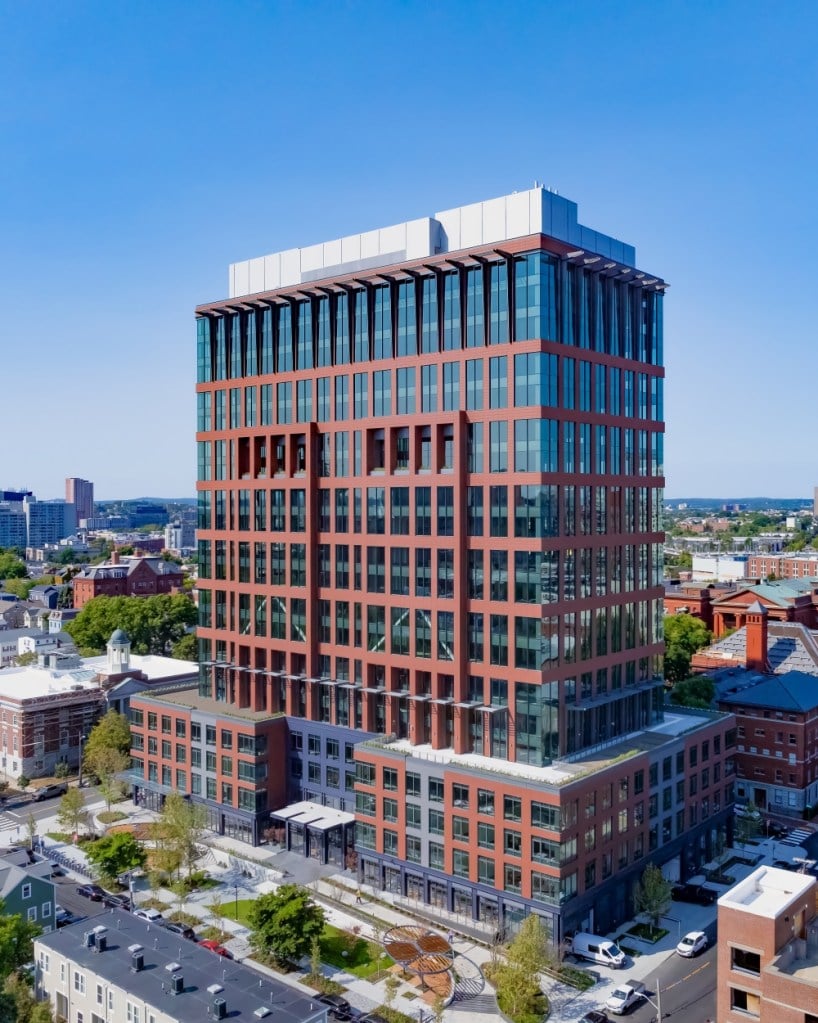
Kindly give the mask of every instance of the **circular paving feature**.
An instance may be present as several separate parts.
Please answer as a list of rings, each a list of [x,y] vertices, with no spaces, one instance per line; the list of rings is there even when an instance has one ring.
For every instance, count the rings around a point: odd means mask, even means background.
[[[384,936],[384,948],[388,955],[407,971],[417,974],[422,978],[428,975],[441,974],[451,969],[454,956],[454,952],[450,943],[437,933],[421,926],[401,926],[390,929]]]

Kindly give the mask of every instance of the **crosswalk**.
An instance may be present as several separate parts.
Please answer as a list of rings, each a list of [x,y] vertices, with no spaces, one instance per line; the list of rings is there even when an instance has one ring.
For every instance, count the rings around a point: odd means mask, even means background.
[[[812,831],[805,828],[797,828],[789,832],[787,836],[779,840],[779,844],[794,846],[803,846],[808,839],[812,836]]]

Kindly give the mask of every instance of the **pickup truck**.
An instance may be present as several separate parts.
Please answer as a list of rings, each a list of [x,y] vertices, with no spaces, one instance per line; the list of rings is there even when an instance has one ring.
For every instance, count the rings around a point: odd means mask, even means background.
[[[606,1008],[617,1015],[622,1015],[645,998],[645,991],[644,984],[637,980],[630,980],[624,984],[618,985],[606,1001]]]

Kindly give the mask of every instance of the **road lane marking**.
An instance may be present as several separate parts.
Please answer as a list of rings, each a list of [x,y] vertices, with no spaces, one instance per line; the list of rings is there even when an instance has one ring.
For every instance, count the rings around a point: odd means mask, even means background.
[[[693,977],[698,973],[710,967],[712,963],[708,961],[699,966],[688,974],[676,981],[666,986],[661,989],[663,993],[670,990]]]

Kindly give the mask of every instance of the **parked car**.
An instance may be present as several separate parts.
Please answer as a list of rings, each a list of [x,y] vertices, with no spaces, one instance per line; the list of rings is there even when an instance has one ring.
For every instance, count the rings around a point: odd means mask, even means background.
[[[640,981],[632,980],[625,984],[617,986],[606,1001],[606,1008],[618,1015],[624,1014],[645,998],[644,986]]]
[[[734,806],[734,813],[736,817],[748,819],[759,822],[761,821],[761,814],[759,810],[751,805],[736,803]]]
[[[77,894],[87,898],[95,902],[101,902],[107,893],[99,885],[91,883],[77,886]]]
[[[127,895],[123,895],[105,892],[102,901],[103,905],[108,908],[116,908],[128,911],[132,911],[132,904],[130,899]]]
[[[231,960],[234,958],[231,952],[214,940],[210,939],[199,940],[198,944],[203,947],[212,951],[218,955]]]
[[[580,1023],[609,1023],[609,1017],[604,1011],[598,1010],[591,1010],[584,1015]]]
[[[164,918],[160,912],[151,908],[141,908],[133,911],[134,916],[152,923],[162,923]]]
[[[161,925],[166,930],[170,932],[181,936],[188,940],[196,941],[196,936],[193,928],[185,924],[168,921],[163,921]]]
[[[43,801],[65,795],[69,789],[67,783],[56,783],[44,786],[36,791],[32,797],[32,801],[37,802]]]
[[[676,946],[676,950],[679,955],[685,957],[693,957],[704,951],[708,945],[708,940],[706,934],[702,931],[693,931],[686,934]]]
[[[58,928],[80,922],[86,918],[84,916],[78,915],[69,910],[59,906],[55,906],[55,921]]]
[[[322,995],[318,995],[318,1001],[328,1007],[328,1018],[336,1023],[349,1023],[353,1017],[352,1008],[350,1004],[346,999],[339,995],[332,994]]]
[[[700,905],[711,905],[715,903],[719,896],[719,892],[712,888],[708,888],[703,885],[687,883],[673,885],[671,892],[672,898],[677,901],[692,903]]]
[[[787,834],[789,830],[789,828],[777,821],[771,820],[768,819],[765,823],[765,830],[768,835],[776,838],[780,838]]]

